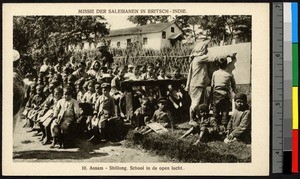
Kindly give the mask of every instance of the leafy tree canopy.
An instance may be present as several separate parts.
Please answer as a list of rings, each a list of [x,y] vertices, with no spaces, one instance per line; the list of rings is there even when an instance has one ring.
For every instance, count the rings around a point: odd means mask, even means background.
[[[128,20],[133,23],[136,24],[138,25],[136,26],[141,26],[143,25],[159,23],[164,23],[168,22],[168,20],[170,16],[167,15],[163,16],[156,16],[150,15],[146,15],[144,16],[128,16],[128,17],[127,21]]]
[[[13,42],[14,48],[23,53],[32,53],[35,51],[42,51],[41,54],[50,53],[53,55],[59,55],[63,48],[67,48],[69,44],[76,44],[82,42],[83,39],[88,40],[88,41],[93,39],[89,37],[93,34],[95,38],[104,36],[109,33],[109,29],[107,27],[107,22],[102,22],[105,20],[103,16],[16,16],[13,20],[14,25],[13,28]]]

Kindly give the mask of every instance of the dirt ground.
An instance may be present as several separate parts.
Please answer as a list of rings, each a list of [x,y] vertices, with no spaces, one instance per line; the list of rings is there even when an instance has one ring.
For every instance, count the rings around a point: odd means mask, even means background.
[[[14,139],[13,154],[14,162],[63,162],[84,162],[101,162],[124,163],[128,162],[133,163],[143,163],[147,162],[151,163],[166,162],[173,162],[166,158],[148,153],[142,149],[130,148],[125,147],[125,141],[117,142],[119,143],[104,142],[96,145],[82,140],[78,141],[78,147],[74,148],[66,149],[61,149],[55,148],[51,150],[50,145],[42,145],[39,139],[42,136],[38,136],[32,137],[37,132],[26,132],[30,129],[26,128],[23,128],[23,121],[19,121],[15,126]]]

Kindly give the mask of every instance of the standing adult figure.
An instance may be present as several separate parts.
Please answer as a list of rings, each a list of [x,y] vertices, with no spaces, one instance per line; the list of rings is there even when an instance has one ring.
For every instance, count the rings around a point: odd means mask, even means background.
[[[104,42],[100,42],[97,46],[98,49],[100,53],[98,57],[97,58],[101,63],[102,68],[104,66],[105,66],[110,69],[113,62],[113,56],[109,51],[108,53],[107,47]]]
[[[13,131],[15,128],[15,126],[17,122],[20,118],[23,104],[25,96],[26,89],[23,81],[23,77],[21,74],[19,68],[18,70],[18,65],[20,57],[20,55],[18,51],[17,50],[13,50]]]
[[[210,81],[208,74],[208,64],[209,60],[207,55],[208,51],[207,49],[208,47],[209,40],[204,40],[200,42],[194,47],[194,48],[190,56],[190,61],[191,59],[189,71],[187,79],[186,90],[188,91],[191,98],[190,115],[190,121],[193,121],[195,118],[195,111],[198,105],[202,104],[207,102],[207,96],[206,87],[209,85]]]

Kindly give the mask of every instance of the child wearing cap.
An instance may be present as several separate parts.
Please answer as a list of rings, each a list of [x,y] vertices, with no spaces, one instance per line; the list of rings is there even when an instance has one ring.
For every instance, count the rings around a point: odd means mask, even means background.
[[[225,128],[228,122],[228,116],[231,105],[230,99],[231,93],[231,89],[234,93],[236,85],[235,81],[234,76],[226,71],[226,69],[228,65],[227,63],[228,63],[226,58],[220,58],[218,62],[219,70],[215,71],[212,76],[211,87],[212,87],[213,103],[214,108],[213,109],[213,115],[221,126],[221,128]]]
[[[213,134],[217,132],[218,132],[218,125],[216,121],[213,117],[209,117],[209,109],[207,105],[205,104],[201,104],[196,111],[197,115],[196,121],[193,121],[195,122],[191,124],[192,126],[185,134],[180,137],[181,139],[193,133],[194,134],[199,134],[198,140],[193,144],[196,145],[199,143],[200,143],[204,136],[208,137],[207,134]]]
[[[95,106],[94,112],[94,116],[92,120],[92,131],[94,135],[88,140],[93,140],[98,138],[99,136],[99,131],[102,136],[103,134],[108,131],[105,131],[106,124],[110,118],[116,116],[115,111],[115,102],[113,98],[109,94],[110,88],[111,88],[109,83],[102,83],[101,86],[102,91],[102,95],[97,99]]]
[[[224,143],[228,143],[232,142],[236,140],[242,141],[248,143],[251,141],[251,113],[249,109],[248,108],[247,102],[247,98],[246,94],[242,93],[237,93],[235,96],[235,109],[227,126],[227,138],[225,138]]]
[[[155,122],[159,123],[162,127],[169,128],[173,129],[174,127],[174,123],[173,117],[169,109],[168,108],[168,100],[165,98],[160,98],[158,101],[158,106],[159,108],[155,111],[151,120],[150,121],[146,121],[146,123],[150,123]],[[146,127],[145,129],[141,131],[143,133],[141,134],[146,134],[153,131],[151,130],[153,129],[149,129],[149,127]]]

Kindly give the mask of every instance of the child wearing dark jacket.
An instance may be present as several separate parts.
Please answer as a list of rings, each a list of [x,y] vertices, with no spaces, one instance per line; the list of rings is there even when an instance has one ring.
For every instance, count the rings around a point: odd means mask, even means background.
[[[236,140],[241,141],[246,143],[250,143],[251,139],[251,114],[247,104],[247,98],[246,94],[241,93],[237,93],[235,96],[235,105],[236,107],[227,126],[227,137],[224,141],[225,143],[229,143],[234,141]]]

